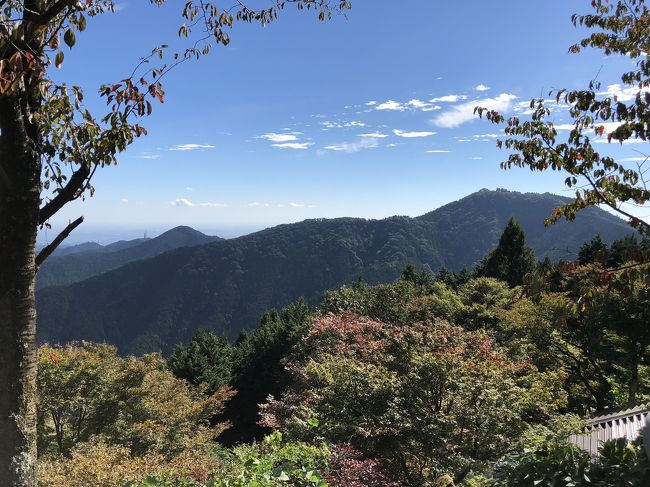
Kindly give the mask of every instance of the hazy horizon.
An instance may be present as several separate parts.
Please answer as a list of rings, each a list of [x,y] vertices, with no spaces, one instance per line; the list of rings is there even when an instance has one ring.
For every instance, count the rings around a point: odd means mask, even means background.
[[[140,224],[118,224],[95,222],[85,222],[72,232],[68,238],[63,242],[62,247],[77,245],[82,243],[93,242],[105,245],[122,240],[131,240],[145,237],[154,238],[171,229],[180,226],[188,226],[207,235],[229,239],[246,235],[279,225],[295,223],[314,218],[323,218],[327,219],[345,217],[373,219],[381,219],[393,216],[400,216],[417,217],[482,190],[486,189],[490,191],[501,190],[523,193],[550,193],[563,196],[562,192],[536,191],[520,191],[513,189],[496,187],[494,188],[481,188],[451,200],[445,201],[422,212],[411,214],[395,212],[379,216],[368,216],[350,213],[331,216],[314,216],[307,218],[295,218],[282,221],[251,223],[237,225],[216,223],[210,224],[199,223],[195,224],[183,221],[155,222]],[[39,231],[37,241],[37,245],[47,245],[65,226],[61,225],[52,225],[52,228]],[[606,208],[601,208],[605,211],[622,220],[621,215]]]

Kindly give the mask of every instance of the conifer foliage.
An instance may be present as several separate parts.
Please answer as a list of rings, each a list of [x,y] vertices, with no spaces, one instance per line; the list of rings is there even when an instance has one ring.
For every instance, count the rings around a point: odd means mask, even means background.
[[[526,245],[524,232],[517,220],[511,218],[505,228],[499,240],[497,247],[490,252],[477,267],[476,271],[477,275],[495,278],[506,282],[511,286],[515,286],[523,284],[525,277],[533,270],[535,263],[534,253],[531,248]]]

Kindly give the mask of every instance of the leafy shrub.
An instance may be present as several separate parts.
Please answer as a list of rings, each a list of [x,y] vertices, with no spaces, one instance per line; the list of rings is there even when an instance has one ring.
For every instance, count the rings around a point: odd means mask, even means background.
[[[39,483],[46,487],[100,485],[108,487],[121,485],[125,480],[142,480],[153,472],[161,472],[172,477],[185,477],[197,480],[207,479],[217,464],[208,451],[214,446],[213,439],[227,426],[223,424],[210,425],[210,419],[222,409],[224,402],[233,394],[228,388],[209,394],[173,376],[160,356],[154,354],[138,358],[118,357],[114,346],[85,343],[79,345],[41,347],[39,351],[38,395],[38,440],[41,453]]]
[[[650,464],[640,440],[630,444],[626,439],[611,440],[604,443],[599,450],[599,457],[592,462],[588,454],[569,442],[550,439],[538,448],[523,450],[506,458],[496,466],[493,487],[500,487],[644,487],[650,484]]]
[[[491,339],[482,331],[469,332],[441,321],[430,327],[420,324],[396,326],[348,313],[339,316],[330,314],[316,321],[300,346],[303,358],[288,365],[296,381],[280,399],[270,398],[262,408],[262,424],[287,432],[292,438],[309,441],[321,435],[331,443],[347,442],[369,458],[376,458],[385,468],[406,485],[423,485],[447,473],[462,480],[470,471],[478,471],[505,453],[530,426],[528,419],[543,417],[562,404],[561,378],[553,373],[541,373],[528,363],[512,361],[495,347]],[[541,407],[536,406],[540,391],[550,400]],[[311,423],[315,418],[320,426],[315,429]]]

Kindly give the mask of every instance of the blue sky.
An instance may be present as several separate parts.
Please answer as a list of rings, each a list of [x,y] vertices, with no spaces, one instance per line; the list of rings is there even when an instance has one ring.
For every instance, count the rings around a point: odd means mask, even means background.
[[[235,25],[230,46],[216,48],[206,58],[177,67],[165,81],[166,99],[144,123],[150,133],[121,154],[118,165],[97,172],[95,196],[67,207],[54,220],[55,227],[83,214],[87,221],[72,240],[105,239],[115,236],[133,236],[181,224],[228,236],[275,224],[319,217],[353,216],[379,218],[397,214],[416,216],[485,187],[564,194],[563,175],[499,170],[499,162],[508,155],[494,146],[501,128],[475,118],[471,112],[477,104],[524,116],[526,102],[557,88],[583,88],[597,73],[605,91],[631,63],[628,59],[605,58],[597,51],[572,56],[566,50],[585,33],[571,26],[571,13],[589,11],[589,1],[544,0],[437,2],[429,0],[356,0],[346,18],[319,23],[312,14],[288,9],[278,22],[263,28],[256,25]],[[89,23],[55,77],[84,87],[89,98],[101,83],[117,81],[128,74],[139,57],[161,42],[175,43],[175,33],[181,22],[177,2],[158,9],[143,1],[120,2],[116,13]],[[621,158],[633,158],[648,150],[645,143],[602,148]],[[555,120],[563,124],[566,112],[558,106]]]

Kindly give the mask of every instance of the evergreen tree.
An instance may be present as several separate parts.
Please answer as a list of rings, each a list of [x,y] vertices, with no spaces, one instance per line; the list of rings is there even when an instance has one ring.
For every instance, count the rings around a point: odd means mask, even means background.
[[[531,248],[526,245],[524,232],[517,220],[511,217],[500,238],[498,245],[477,265],[476,272],[477,276],[491,277],[505,281],[511,286],[515,286],[523,284],[525,276],[534,269],[535,261],[534,254]]]
[[[644,238],[640,243],[635,235],[630,235],[614,241],[611,246],[606,264],[610,268],[617,268],[631,260],[647,261],[648,257],[648,251],[649,247],[647,238]]]
[[[289,382],[289,374],[285,367],[284,360],[293,347],[301,338],[314,312],[302,298],[279,311],[271,310],[263,315],[258,328],[249,333],[242,333],[235,346],[237,358],[231,385],[238,392],[227,404],[222,419],[230,423],[231,427],[220,436],[220,441],[226,445],[249,442],[255,439],[261,439],[269,430],[259,426],[259,412],[258,405],[264,402],[270,394],[279,398]]]
[[[418,273],[416,267],[412,264],[408,264],[403,271],[401,276],[401,280],[408,282],[421,286],[429,286],[433,284],[435,280],[425,269]]]
[[[597,234],[591,241],[583,244],[580,249],[578,256],[578,263],[582,265],[598,262],[603,263],[607,261],[609,257],[609,250],[607,244],[602,241],[600,234]]]
[[[211,394],[231,382],[233,373],[234,350],[225,337],[217,335],[199,328],[188,346],[178,345],[168,360],[168,365],[171,371],[178,377],[186,380],[195,385],[206,384]]]

